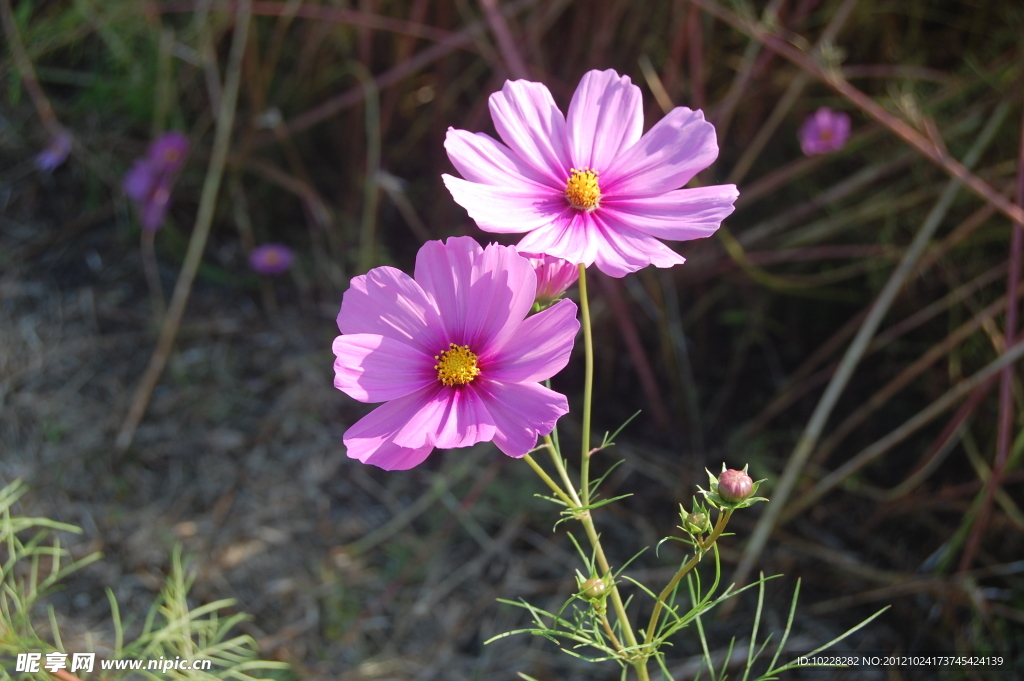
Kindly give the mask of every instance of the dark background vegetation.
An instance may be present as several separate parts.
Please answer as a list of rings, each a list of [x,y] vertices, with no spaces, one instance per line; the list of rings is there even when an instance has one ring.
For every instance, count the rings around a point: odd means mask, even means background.
[[[540,638],[484,639],[523,624],[523,614],[494,600],[523,597],[551,608],[573,590],[574,553],[526,467],[489,447],[435,453],[417,470],[390,474],[347,460],[340,435],[368,409],[333,389],[330,348],[340,295],[366,264],[410,268],[421,241],[466,233],[487,242],[441,184],[446,128],[493,131],[485,101],[511,74],[516,54],[564,107],[585,70],[615,68],[642,88],[648,127],[662,115],[662,103],[702,108],[718,126],[721,155],[700,182],[738,182],[742,199],[726,226],[741,249],[718,237],[674,245],[690,262],[669,271],[648,269],[616,282],[595,274],[596,430],[614,429],[636,409],[644,410],[595,466],[625,459],[605,491],[635,495],[602,511],[598,521],[616,564],[673,531],[677,506],[707,481],[702,469],[749,464],[768,497],[849,341],[949,179],[944,171],[826,85],[685,0],[518,0],[500,4],[514,49],[503,46],[475,0],[315,0],[254,3],[230,151],[205,254],[171,358],[130,449],[112,446],[155,342],[159,324],[140,256],[138,217],[120,189],[121,176],[162,128],[183,129],[194,145],[155,247],[163,289],[171,291],[183,261],[208,163],[236,13],[233,2],[114,0],[24,0],[12,3],[18,31],[58,120],[76,140],[70,160],[51,174],[38,173],[31,159],[49,140],[6,41],[0,59],[0,477],[30,482],[25,510],[82,526],[73,554],[105,553],[55,597],[69,650],[110,639],[104,586],[113,587],[125,612],[144,613],[179,541],[193,560],[196,602],[235,596],[265,657],[289,661],[300,679],[509,679],[519,670],[541,679],[618,678],[615,664],[579,664]],[[768,584],[764,626],[779,631],[797,578],[804,582],[791,651],[808,651],[884,605],[893,606],[848,645],[870,651],[1010,653],[1024,651],[1024,517],[1019,445],[1012,450],[986,523],[976,522],[997,450],[998,389],[992,388],[961,414],[963,399],[776,529],[756,569],[785,576]],[[721,3],[809,52],[841,9],[852,11],[815,57],[956,158],[962,158],[1000,102],[1011,108],[974,171],[1012,199],[1020,140],[1024,7],[1000,0],[781,0],[772,19],[760,3]],[[1003,307],[984,311],[1005,293],[1011,222],[962,189],[843,392],[789,502],[993,360],[1005,347]],[[842,152],[806,160],[797,141],[798,126],[821,105],[849,112],[855,135]],[[793,673],[790,678],[1001,678],[992,670],[889,668]],[[261,282],[246,266],[246,249],[263,242],[284,242],[299,255],[289,275]],[[747,637],[754,602],[744,597],[730,613],[706,623],[713,653]],[[559,424],[564,444],[577,442],[582,365],[581,355],[554,381],[575,407]],[[659,589],[683,554],[670,544],[637,560],[629,574]],[[722,547],[727,580],[764,507],[738,514]],[[668,654],[680,678],[692,678],[698,638],[683,636]],[[1017,436],[1024,393],[1013,379],[1011,437]],[[928,353],[934,354],[895,391],[884,387]],[[842,422],[874,397],[878,407],[846,428]],[[975,533],[980,547],[966,567],[963,550]],[[890,492],[933,458],[913,485]]]

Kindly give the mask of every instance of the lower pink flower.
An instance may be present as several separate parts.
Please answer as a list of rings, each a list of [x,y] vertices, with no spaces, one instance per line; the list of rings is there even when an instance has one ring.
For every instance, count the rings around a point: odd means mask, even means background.
[[[342,335],[335,339],[335,386],[359,402],[386,402],[349,428],[343,437],[350,457],[390,470],[409,469],[421,463],[434,448],[458,448],[492,440],[504,454],[520,458],[536,446],[538,436],[551,433],[558,418],[569,411],[566,397],[539,384],[566,366],[579,325],[574,302],[566,300],[526,319],[536,296],[537,278],[528,260],[509,247],[492,244],[482,249],[470,236],[426,243],[418,253],[413,279],[393,267],[380,267],[354,279],[344,296],[337,322]]]

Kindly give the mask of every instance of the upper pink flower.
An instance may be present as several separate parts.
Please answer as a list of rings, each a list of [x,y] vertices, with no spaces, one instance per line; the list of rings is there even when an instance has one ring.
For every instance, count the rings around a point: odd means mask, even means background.
[[[644,135],[641,92],[627,77],[610,70],[586,72],[572,99],[566,119],[543,84],[521,80],[508,82],[489,98],[492,118],[504,145],[486,134],[449,129],[445,145],[450,159],[464,179],[442,176],[454,198],[485,231],[504,233],[528,232],[517,246],[522,252],[543,253],[588,266],[594,263],[605,273],[618,278],[651,264],[667,268],[685,260],[657,239],[686,240],[710,236],[731,212],[738,193],[734,185],[679,189],[716,159],[718,151],[714,128],[699,111],[676,107]]]
[[[361,402],[386,402],[350,427],[343,438],[350,457],[390,470],[411,468],[422,462],[434,448],[457,448],[492,440],[507,456],[522,457],[536,445],[538,435],[551,433],[558,418],[568,412],[567,399],[539,384],[566,366],[579,325],[574,302],[566,300],[526,319],[536,292],[536,276],[529,262],[511,247],[492,244],[483,249],[471,237],[452,237],[447,242],[429,241],[418,251],[414,279],[391,267],[379,267],[353,279],[344,296],[337,323],[342,333],[334,342],[336,387]]]

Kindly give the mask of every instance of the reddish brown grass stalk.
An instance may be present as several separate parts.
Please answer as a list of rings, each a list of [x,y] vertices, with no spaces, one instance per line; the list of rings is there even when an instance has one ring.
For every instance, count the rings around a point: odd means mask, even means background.
[[[656,381],[651,365],[628,308],[621,294],[618,281],[603,275],[595,277],[600,283],[605,298],[612,311],[633,362],[653,416],[660,427],[669,430],[671,421]]]
[[[690,89],[691,95],[690,107],[694,109],[704,109],[705,105],[704,64],[704,54],[701,12],[697,6],[691,5],[689,9],[687,21],[688,33]]]
[[[996,316],[1003,307],[1012,304],[1003,297],[988,306],[952,332],[944,339],[934,345],[845,418],[820,445],[816,453],[811,457],[811,461],[822,464],[843,440],[871,415],[885,404],[896,394],[930,366],[947,354],[955,347],[966,341],[987,321]],[[1018,287],[1016,299],[1020,297],[1021,291]],[[1008,344],[1013,342],[1008,338]]]
[[[507,23],[498,6],[497,0],[480,0],[487,20],[496,39],[506,69],[512,78],[519,79],[529,78],[529,74],[526,63],[517,47]]]
[[[770,49],[784,57],[799,67],[806,73],[820,80],[860,109],[864,113],[879,122],[951,176],[957,179],[973,192],[994,205],[1012,220],[1024,224],[1024,208],[1013,203],[953,158],[945,154],[930,140],[842,78],[839,73],[828,71],[810,56],[782,38],[730,11],[720,6],[712,0],[690,0],[705,11],[731,25],[738,30],[758,40]]]
[[[1009,455],[1014,412],[1012,391],[1013,369],[1012,364],[1004,369],[1000,377],[999,408],[996,455],[992,473],[985,487],[984,496],[959,565],[960,573],[969,570],[980,547],[980,543],[988,522],[993,498],[1001,483]],[[1010,250],[1010,265],[1007,280],[1008,294],[1006,303],[1005,348],[1009,349],[1014,344],[1019,306],[1015,297],[1009,294],[1017,289],[1020,278],[1021,256],[1024,243],[1024,220],[1018,219],[1013,222]],[[1024,206],[1024,121],[1022,121],[1021,147],[1019,155],[1016,194],[1016,207]]]
[[[284,2],[256,1],[252,3],[252,15],[303,18],[350,25],[364,28],[391,32],[441,43],[459,42],[459,35],[451,32],[418,22],[399,19],[372,12],[303,3],[296,7]],[[194,11],[198,3],[193,1],[154,4],[150,7],[160,13],[186,13]],[[212,5],[211,10],[235,12],[237,8],[237,2]],[[471,42],[459,43],[470,50],[476,51]]]
[[[375,87],[380,90],[395,84],[424,67],[457,49],[461,49],[473,42],[473,37],[484,29],[484,23],[477,20],[457,33],[451,34],[452,38],[437,43],[376,77],[374,81]],[[288,121],[286,125],[288,132],[293,134],[306,129],[329,118],[341,111],[362,101],[365,96],[364,86],[360,84],[345,92],[322,103]],[[536,4],[538,0],[520,0],[502,5],[502,14],[511,15],[520,12]],[[257,149],[268,144],[275,139],[272,133],[265,133],[254,137],[249,149]]]

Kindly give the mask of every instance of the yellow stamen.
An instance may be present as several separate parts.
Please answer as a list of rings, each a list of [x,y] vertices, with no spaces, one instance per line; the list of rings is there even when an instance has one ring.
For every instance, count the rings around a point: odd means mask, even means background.
[[[467,345],[459,346],[454,343],[450,343],[450,348],[434,358],[439,361],[434,367],[437,372],[438,379],[446,386],[461,386],[467,384],[480,374],[480,370],[477,365],[478,356],[471,351]]]
[[[577,209],[591,211],[597,207],[601,196],[597,173],[589,168],[572,168],[570,177],[567,182],[565,194],[571,205]]]

